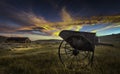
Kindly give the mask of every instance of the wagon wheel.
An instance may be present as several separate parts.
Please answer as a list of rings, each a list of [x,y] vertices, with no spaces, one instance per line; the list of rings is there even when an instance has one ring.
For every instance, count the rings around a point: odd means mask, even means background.
[[[79,50],[72,48],[70,44],[63,40],[60,45],[59,48],[58,52],[59,58],[61,62],[65,67],[70,69],[83,68],[87,66],[91,63],[92,63],[93,55],[94,53],[90,51],[85,51]]]

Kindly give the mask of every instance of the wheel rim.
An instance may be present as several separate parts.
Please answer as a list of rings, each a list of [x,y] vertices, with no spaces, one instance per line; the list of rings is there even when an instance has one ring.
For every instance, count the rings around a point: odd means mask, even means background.
[[[63,40],[60,45],[59,48],[58,52],[59,56],[59,58],[61,62],[65,67],[73,69],[76,68],[80,68],[81,66],[81,68],[85,67],[91,63],[92,55],[93,57],[93,52],[87,51],[78,50],[71,47],[70,44]]]

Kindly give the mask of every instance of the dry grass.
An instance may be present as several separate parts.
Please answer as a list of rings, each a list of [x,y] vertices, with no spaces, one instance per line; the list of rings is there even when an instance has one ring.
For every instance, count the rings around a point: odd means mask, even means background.
[[[95,53],[95,57],[93,66],[88,68],[82,69],[73,70],[64,68],[60,62],[58,56],[57,52],[58,48],[59,45],[55,43],[50,44],[50,43],[47,44],[45,43],[41,44],[33,44],[32,46],[34,49],[29,50],[13,51],[0,52],[0,74],[119,74],[120,72],[120,60],[119,58],[120,54],[120,50],[119,48],[104,46],[96,46]]]

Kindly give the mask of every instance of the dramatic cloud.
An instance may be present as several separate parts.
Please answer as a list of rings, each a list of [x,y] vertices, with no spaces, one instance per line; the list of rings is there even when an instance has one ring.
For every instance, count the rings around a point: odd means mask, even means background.
[[[70,14],[67,12],[65,6],[63,9],[62,7],[62,11],[61,14],[63,22],[72,22],[73,20]]]
[[[84,6],[84,0],[80,2],[83,3],[83,4],[79,5],[79,0],[70,0],[72,1],[66,0],[59,0],[61,1],[55,0],[38,0],[34,1],[32,0],[26,1],[28,0],[22,1],[24,0],[19,0],[18,2],[15,0],[11,1],[13,0],[1,0],[0,3],[0,34],[15,36],[25,36],[27,33],[27,36],[35,38],[41,36],[47,36],[48,39],[50,35],[51,36],[58,36],[59,32],[62,30],[66,30],[83,31],[90,32],[101,33],[101,35],[104,31],[111,30],[115,30],[116,28],[120,28],[120,14],[116,15],[106,16],[103,15],[99,16],[84,17],[82,16],[86,14],[90,14],[91,15],[96,13],[97,15],[99,11],[95,12],[93,10],[97,8],[95,7],[92,11],[90,6],[89,8],[89,0],[87,6]],[[117,32],[114,33],[116,33],[120,32],[118,29]],[[84,10],[84,13],[82,14],[79,13],[83,12]],[[52,21],[50,20],[54,20],[54,22]],[[74,6],[77,5],[78,7]],[[103,12],[105,11],[103,10],[102,10]],[[20,5],[19,3],[20,1]],[[83,9],[82,7],[83,5]],[[77,4],[74,4],[75,3]],[[70,7],[71,6],[73,7]],[[81,11],[78,11],[79,10]],[[33,35],[35,36],[32,36]]]

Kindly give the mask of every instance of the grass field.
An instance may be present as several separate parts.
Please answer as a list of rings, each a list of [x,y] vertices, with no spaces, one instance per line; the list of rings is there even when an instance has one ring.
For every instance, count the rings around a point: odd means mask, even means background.
[[[64,68],[60,61],[58,57],[58,52],[57,54],[59,43],[43,43],[41,44],[32,44],[32,48],[28,50],[23,50],[5,51],[1,51],[0,54],[0,74],[119,74],[120,72],[120,48],[105,46],[96,46],[95,53],[94,63],[92,67],[90,67],[83,69],[79,68],[76,70],[68,69]]]

